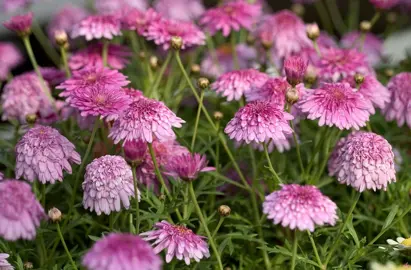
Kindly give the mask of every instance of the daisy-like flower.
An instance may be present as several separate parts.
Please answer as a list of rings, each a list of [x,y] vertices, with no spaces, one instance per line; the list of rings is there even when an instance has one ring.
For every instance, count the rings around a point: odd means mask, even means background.
[[[284,108],[286,102],[285,98],[286,92],[291,86],[290,86],[285,78],[269,78],[264,84],[259,87],[254,87],[249,91],[245,93],[246,98],[248,103],[249,102],[258,100],[263,101],[269,101],[276,105],[280,108]]]
[[[287,80],[290,84],[295,86],[303,81],[308,65],[307,61],[305,61],[302,57],[298,56],[290,56],[285,59],[284,64],[284,69],[287,79]]]
[[[396,181],[394,162],[394,154],[391,145],[382,136],[369,132],[354,132],[347,137],[340,140],[333,152],[330,158],[328,166],[330,175],[335,176],[340,183],[349,185],[362,192],[366,189],[371,189],[375,191],[381,189],[386,190],[388,184]]]
[[[358,130],[361,127],[365,126],[370,117],[375,111],[370,100],[366,98],[355,90],[347,83],[324,83],[319,89],[309,90],[306,93],[299,103],[299,108],[308,115],[307,117],[312,120],[319,119],[319,126],[327,125],[331,127],[335,126],[340,129],[349,129],[353,128]]]
[[[0,11],[6,13],[12,13],[18,10],[23,10],[29,7],[33,2],[33,0],[4,0],[0,2]]]
[[[83,198],[83,205],[85,209],[90,209],[90,211],[95,211],[99,215],[104,214],[108,215],[112,212],[119,212],[122,204],[124,208],[128,209],[130,205],[130,197],[134,197],[134,189],[133,178],[131,168],[123,158],[119,156],[107,155],[94,160],[87,166],[82,187],[84,191]],[[140,192],[138,198],[140,202]]]
[[[411,266],[407,264],[405,265],[396,265],[395,263],[391,262],[387,262],[386,264],[382,264],[375,262],[371,262],[370,265],[370,270],[410,270],[411,268]]]
[[[84,36],[87,41],[95,39],[103,39],[101,38],[109,39],[113,39],[113,37],[121,35],[121,24],[120,20],[117,16],[111,15],[91,15],[80,21],[80,22],[74,26],[70,37],[75,38],[80,36]]]
[[[148,143],[152,143],[154,139],[158,139],[159,141],[163,141],[175,136],[175,135],[172,129],[174,127],[180,128],[185,121],[178,117],[162,102],[156,100],[145,98],[140,98],[131,104],[114,123],[109,135],[109,137],[113,139],[115,144],[117,144],[122,140],[125,142],[133,140],[138,140],[140,139]]]
[[[35,196],[31,189],[30,185],[25,182],[16,180],[5,180],[0,182],[0,205],[2,206],[0,209],[0,236],[8,241],[15,241],[19,239],[32,240],[36,237],[36,228],[40,225],[40,221],[46,219],[47,217],[40,203],[37,201]]]
[[[15,46],[13,43],[7,42],[0,42],[0,80],[2,81],[6,80],[12,69],[13,69],[17,66],[22,63],[23,59],[23,58],[20,52]]]
[[[389,9],[395,6],[399,3],[399,0],[369,0],[371,4],[372,4],[378,9]]]
[[[196,153],[192,154],[188,153],[182,155],[176,156],[170,160],[166,166],[166,168],[170,175],[181,178],[186,181],[191,181],[195,180],[200,172],[214,171],[216,169],[213,167],[207,167],[207,162],[206,156]]]
[[[232,31],[238,31],[242,28],[249,30],[251,30],[253,25],[258,18],[261,14],[261,5],[258,3],[251,4],[244,0],[238,0],[234,1],[227,2],[220,6],[213,8],[209,9],[205,12],[200,20],[200,24],[204,25],[210,33],[212,35],[216,34],[218,31],[222,31],[223,36],[227,37]]]
[[[28,12],[28,13],[21,15],[16,15],[12,17],[11,18],[11,19],[3,23],[4,26],[10,30],[17,33],[18,35],[23,36],[29,35],[31,31],[32,22],[33,18],[33,14],[32,12]]]
[[[295,117],[284,111],[268,101],[254,101],[239,109],[239,110],[227,125],[224,131],[230,138],[240,142],[244,142],[248,144],[252,142],[261,143],[267,142],[271,139],[275,140],[286,139],[285,135],[292,134],[293,131],[287,122]]]
[[[0,269],[3,270],[13,270],[14,268],[7,260],[8,257],[9,259],[9,255],[5,253],[0,253]]]
[[[63,180],[63,170],[64,170],[71,174],[72,170],[70,163],[80,164],[81,160],[80,156],[75,150],[75,146],[66,138],[59,133],[56,129],[45,126],[35,126],[28,131],[20,140],[16,145],[16,178],[18,179],[22,177],[32,183],[37,178],[42,184],[49,182],[53,184],[56,180],[61,181]]]
[[[129,270],[133,269],[146,270],[161,270],[162,262],[161,258],[155,254],[151,246],[138,236],[124,233],[111,233],[96,242],[83,258],[82,264],[90,270]]]
[[[406,124],[411,128],[411,72],[402,72],[391,79],[387,86],[388,89],[391,93],[391,101],[386,107],[384,111],[385,117],[388,121],[396,120],[398,125],[400,127]]]
[[[153,245],[155,253],[159,254],[162,250],[167,249],[166,256],[166,262],[168,263],[175,257],[179,260],[184,260],[187,265],[190,265],[191,259],[193,259],[198,262],[205,257],[206,258],[210,257],[209,248],[204,237],[196,235],[193,231],[181,225],[173,225],[164,220],[155,224],[156,230],[151,231],[140,234],[145,241],[154,241]]]
[[[95,7],[98,13],[101,14],[112,14],[116,13],[120,10],[128,8],[128,9],[133,8],[143,11],[147,9],[149,5],[148,6],[147,0],[95,0]]]
[[[282,227],[287,227],[293,230],[297,229],[301,231],[308,230],[313,232],[316,226],[323,226],[327,224],[334,226],[338,218],[336,211],[337,207],[335,203],[321,192],[317,187],[309,185],[303,186],[296,184],[291,184],[287,185],[282,185],[280,190],[274,192],[268,195],[263,203],[263,213],[267,214],[267,219],[272,219],[274,224],[281,224]]]
[[[160,20],[156,20],[151,22],[147,29],[147,33],[143,33],[147,40],[152,40],[157,45],[162,46],[163,50],[168,50],[170,47],[170,42],[172,37],[176,36],[181,37],[183,42],[181,49],[184,49],[199,45],[205,45],[205,35],[194,23],[185,21],[180,21],[168,19],[162,19]]]
[[[274,53],[278,58],[282,58],[290,56],[290,55],[299,53],[303,48],[312,47],[312,42],[308,39],[304,23],[299,17],[290,11],[285,10],[276,13],[266,18],[258,28],[256,34],[259,40],[273,42],[273,46],[272,49]]]
[[[371,33],[366,33],[364,41],[361,41],[361,32],[357,31],[353,31],[344,35],[341,40],[341,45],[345,48],[355,48],[362,51],[366,54],[368,63],[373,66],[375,66],[381,62],[383,55],[383,40]]]
[[[131,9],[127,11],[124,12],[124,15],[122,19],[122,25],[123,29],[130,30],[136,30],[138,34],[143,36],[146,35],[149,27],[152,23],[162,20],[162,16],[153,9],[151,8],[146,11],[142,11],[137,9]]]
[[[170,2],[169,0],[157,0],[154,5],[155,9],[164,16],[168,18],[173,19],[187,21],[192,21],[198,19],[202,15],[205,10],[204,6],[200,0],[175,0]]]
[[[396,240],[391,239],[387,239],[386,241],[389,245],[393,246],[394,250],[406,250],[411,249],[411,237],[408,238],[398,237],[397,236]]]
[[[364,96],[364,97],[369,99],[375,106],[383,110],[390,101],[391,94],[387,88],[379,82],[377,78],[372,75],[368,75],[364,77],[364,81],[363,82],[360,86],[358,92]]]
[[[212,85],[211,83],[211,89],[219,93],[223,95],[221,96],[227,97],[227,101],[237,100],[241,99],[243,95],[250,91],[252,87],[260,87],[267,81],[268,77],[267,75],[257,70],[253,69],[246,69],[244,70],[237,70],[228,72],[219,77]]]

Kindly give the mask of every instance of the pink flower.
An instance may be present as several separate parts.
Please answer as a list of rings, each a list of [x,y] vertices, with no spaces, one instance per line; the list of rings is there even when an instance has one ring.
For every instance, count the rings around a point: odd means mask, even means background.
[[[341,40],[341,45],[345,48],[355,48],[359,50],[361,49],[367,57],[367,60],[370,65],[375,66],[381,62],[383,55],[383,40],[371,33],[366,33],[364,42],[361,39],[361,33],[358,31],[354,31],[344,35]]]
[[[79,154],[75,151],[75,147],[68,139],[63,136],[55,129],[50,127],[38,125],[30,129],[20,140],[16,145],[15,152],[16,150],[16,178],[18,179],[22,177],[31,182],[37,179],[44,184],[48,182],[54,184],[56,180],[61,181],[63,180],[63,169],[71,175],[72,169],[70,163],[80,164],[81,158]]]
[[[6,80],[12,69],[13,69],[23,62],[23,58],[20,51],[15,47],[13,43],[7,42],[0,42],[0,80],[2,81]]]
[[[125,94],[129,96],[133,102],[136,101],[141,98],[144,97],[142,92],[139,90],[138,90],[131,88],[122,88],[122,90]]]
[[[227,101],[238,100],[245,94],[250,91],[252,87],[260,87],[268,79],[267,75],[254,69],[246,69],[244,70],[237,70],[228,72],[219,77],[211,86],[211,89],[219,93],[223,95],[221,96],[227,97]]]
[[[328,165],[330,176],[336,176],[340,183],[349,185],[362,192],[366,189],[371,189],[375,191],[381,189],[385,190],[388,184],[396,181],[395,171],[394,154],[391,145],[382,136],[369,132],[354,132],[347,137],[340,140],[333,152],[329,161]]]
[[[128,141],[124,144],[123,149],[124,147],[124,154],[127,160],[137,164],[142,164],[140,163],[146,158],[148,150],[147,143],[141,140],[131,140],[133,141]]]
[[[47,217],[42,207],[31,190],[30,185],[22,181],[14,180],[6,180],[0,182],[0,205],[2,206],[0,209],[0,236],[9,241],[15,241],[19,239],[30,240],[35,239],[36,233],[36,228],[40,225],[40,221],[46,219]]]
[[[90,209],[90,211],[95,211],[99,216],[102,213],[108,215],[112,212],[119,212],[121,209],[121,203],[126,210],[130,207],[130,197],[134,197],[134,189],[133,178],[131,168],[123,158],[119,156],[107,155],[96,159],[87,166],[82,187],[84,191],[83,196],[83,204],[85,209]],[[140,194],[139,192],[138,200],[140,201]]]
[[[114,36],[121,36],[121,24],[119,19],[117,16],[109,15],[91,15],[80,21],[80,22],[74,26],[70,37],[75,38],[80,36],[84,36],[87,41],[94,39],[101,39],[103,38],[112,40]]]
[[[393,7],[399,3],[399,0],[369,0],[371,4],[372,4],[378,9],[389,9]]]
[[[32,11],[22,15],[16,15],[12,17],[11,18],[11,19],[3,23],[4,26],[10,30],[17,33],[19,35],[27,35],[31,32],[31,28],[32,24],[33,15]]]
[[[157,0],[154,5],[155,9],[160,13],[167,18],[186,21],[192,21],[198,19],[202,15],[205,10],[201,0],[176,0],[172,1],[166,0]]]
[[[215,35],[218,31],[222,31],[223,36],[227,37],[231,31],[238,31],[242,28],[249,30],[251,30],[253,25],[258,18],[261,14],[261,5],[257,3],[255,4],[251,4],[244,0],[233,1],[227,2],[222,5],[221,6],[209,9],[205,12],[200,21],[200,24],[204,25],[210,33],[211,35]]]
[[[130,30],[136,30],[139,35],[147,35],[147,32],[150,25],[155,22],[162,20],[162,19],[161,15],[157,13],[154,9],[151,8],[144,12],[137,9],[131,9],[127,11],[124,11],[124,15],[122,19],[122,25],[123,29]]]
[[[216,169],[213,167],[207,167],[207,163],[206,156],[196,153],[192,154],[188,153],[182,155],[176,156],[170,160],[166,166],[166,168],[170,175],[181,178],[186,181],[191,181],[195,180],[200,172],[214,171]]]
[[[161,270],[162,262],[161,258],[157,255],[154,252],[150,245],[143,240],[139,236],[123,233],[111,233],[99,240],[98,240],[86,254],[83,259],[82,264],[90,270],[129,270],[133,269],[146,270]]]
[[[133,140],[138,140],[140,139],[148,143],[153,143],[154,138],[163,141],[171,137],[175,136],[172,128],[176,127],[180,128],[185,121],[178,117],[163,103],[159,101],[146,98],[141,98],[132,103],[114,123],[109,135],[109,137],[113,139],[115,144],[117,144],[122,140],[125,142]]]
[[[187,265],[190,265],[191,258],[198,262],[205,257],[206,258],[210,257],[208,244],[204,241],[204,237],[194,234],[193,231],[181,225],[173,225],[164,220],[155,224],[156,230],[151,231],[140,234],[144,240],[149,241],[155,240],[153,244],[155,253],[159,254],[162,250],[167,249],[166,256],[166,262],[168,263],[175,257],[179,260],[184,260]]]
[[[304,78],[305,73],[307,69],[308,65],[307,61],[305,61],[302,57],[298,56],[290,56],[285,59],[284,64],[284,68],[287,79],[288,82],[292,85],[296,85],[302,82]]]
[[[285,78],[269,78],[264,84],[259,87],[254,87],[249,91],[245,93],[246,99],[247,97],[247,102],[256,101],[256,100],[265,101],[269,101],[274,104],[278,106],[278,108],[284,108],[286,102],[285,98],[286,92],[291,87]]]
[[[0,174],[0,181],[4,179],[4,175],[1,171]]]
[[[61,83],[66,80],[66,76],[65,72],[59,69],[52,67],[40,67],[40,71],[44,80],[52,86],[55,86]],[[35,71],[32,71],[31,74],[36,75]]]
[[[391,94],[389,90],[383,85],[379,82],[377,78],[372,75],[368,75],[364,77],[364,80],[360,87],[358,91],[361,94],[366,98],[367,98],[377,107],[381,109],[384,109],[390,101]]]
[[[257,29],[257,37],[261,40],[273,41],[273,47],[272,49],[277,57],[282,58],[299,53],[303,48],[312,47],[312,42],[308,38],[306,32],[304,23],[298,16],[291,12],[286,10],[284,10],[267,17]]]
[[[1,12],[8,13],[12,13],[18,10],[20,10],[27,9],[33,2],[33,0],[2,0],[0,4],[0,8]]]
[[[317,187],[308,185],[304,186],[296,184],[291,184],[287,185],[282,185],[280,190],[275,191],[267,196],[263,204],[263,213],[267,214],[267,219],[272,219],[274,224],[281,224],[282,227],[287,227],[293,230],[297,229],[301,231],[308,230],[313,232],[316,226],[323,226],[327,224],[334,226],[338,218],[337,213],[337,208],[336,204],[321,192]]]
[[[267,142],[271,139],[275,140],[286,139],[286,135],[293,132],[287,121],[293,119],[293,116],[274,105],[268,101],[254,101],[239,109],[239,110],[227,125],[224,131],[230,138],[240,142],[244,141],[248,144],[252,142],[261,143]]]
[[[398,125],[398,126],[402,127],[405,122],[411,129],[411,72],[402,72],[391,79],[387,86],[389,91],[391,92],[391,101],[386,107],[384,111],[385,117],[388,121],[396,120]]]
[[[321,88],[308,91],[304,97],[299,103],[299,107],[303,112],[308,114],[308,119],[314,120],[319,118],[319,126],[327,125],[328,126],[335,126],[341,129],[349,129],[353,128],[358,130],[360,127],[365,126],[370,116],[374,111],[371,101],[365,98],[348,84],[346,83],[324,83]]]
[[[177,36],[181,37],[183,41],[182,49],[184,49],[198,45],[205,45],[205,36],[203,32],[194,24],[190,22],[180,21],[174,20],[162,19],[155,21],[151,22],[147,29],[147,33],[143,33],[147,40],[153,40],[155,44],[161,46],[164,50],[168,50],[170,47],[170,42],[172,37]]]
[[[124,9],[129,9],[133,8],[138,9],[143,11],[147,9],[148,8],[148,4],[146,0],[95,0],[95,7],[98,13],[101,14],[113,14],[118,12],[119,10]]]
[[[282,153],[291,149],[291,146],[293,142],[293,138],[292,134],[287,134],[285,139],[272,139],[268,142],[267,146],[267,150],[270,154],[271,153],[276,149],[279,153]],[[251,144],[254,149],[258,149],[260,152],[264,151],[264,145],[260,144],[254,142]]]
[[[5,253],[0,253],[0,269],[3,270],[13,270],[14,268],[7,260],[8,257],[9,259],[9,255]]]

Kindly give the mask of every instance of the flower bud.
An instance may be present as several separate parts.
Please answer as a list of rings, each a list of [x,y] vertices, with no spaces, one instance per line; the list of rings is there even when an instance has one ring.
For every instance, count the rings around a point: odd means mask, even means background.
[[[56,30],[54,33],[54,38],[57,45],[62,46],[64,47],[68,45],[68,38],[67,33],[63,30]]]
[[[298,91],[294,88],[291,88],[287,90],[286,95],[286,99],[289,104],[291,104],[291,105],[296,103],[299,99],[299,95]]]
[[[395,12],[391,11],[392,12],[387,13],[386,17],[386,21],[391,24],[392,24],[396,23],[397,19],[397,14]]]
[[[213,117],[214,115],[214,119],[219,121],[220,120],[223,118],[223,113],[219,111],[215,111]]]
[[[146,59],[146,55],[147,56],[145,51],[140,51],[138,54],[138,55],[140,59],[141,60],[142,60]]]
[[[386,68],[384,72],[387,77],[392,77],[394,74],[394,70],[388,68],[387,70]]]
[[[60,222],[62,218],[62,214],[60,210],[54,207],[52,208],[48,211],[48,215],[51,221],[54,222]]]
[[[302,82],[308,66],[308,63],[302,57],[298,56],[291,56],[286,58],[284,62],[284,67],[287,79],[287,80],[292,86],[296,86],[298,84]]]
[[[124,146],[124,153],[127,160],[131,162],[133,166],[139,165],[145,159],[147,151],[147,144],[142,141],[143,140],[134,140],[132,141],[127,141]]]
[[[369,32],[371,30],[372,26],[371,22],[367,21],[362,21],[360,24],[360,30],[363,32]]]
[[[159,65],[159,61],[157,57],[155,56],[151,56],[149,60],[150,65],[153,70],[156,69],[157,69],[158,65]]]
[[[317,74],[316,70],[312,66],[308,66],[304,79],[307,83],[312,84],[314,84],[317,78]]]
[[[166,200],[166,196],[164,194],[160,194],[159,199],[161,201],[165,201]]]
[[[173,36],[171,39],[171,44],[172,48],[176,50],[180,50],[182,48],[183,44],[183,39],[179,36]]]
[[[320,30],[317,24],[315,23],[311,23],[313,24],[307,24],[306,27],[306,31],[308,38],[314,41],[320,36]]]
[[[359,73],[355,74],[354,79],[357,85],[361,85],[364,81],[364,76],[361,74],[357,74]]]
[[[82,141],[86,144],[88,144],[90,141],[90,136],[89,135],[85,135],[82,137]]]
[[[220,207],[219,205],[218,211],[220,215],[220,216],[225,217],[229,216],[231,212],[231,208],[229,206],[225,205],[221,205]]]
[[[297,16],[302,17],[304,15],[305,11],[305,9],[303,5],[298,3],[291,5],[291,9]]]
[[[25,262],[23,266],[25,270],[26,268],[28,270],[29,269],[33,269],[34,267],[32,262]]]
[[[209,81],[207,78],[202,77],[197,80],[197,85],[203,90],[209,87],[210,82]]]
[[[194,74],[199,74],[201,70],[200,65],[196,64],[193,64],[191,67],[191,72]]]
[[[25,118],[27,123],[30,125],[32,125],[36,123],[37,117],[35,114],[27,114]]]
[[[247,45],[251,46],[254,45],[255,41],[255,37],[252,35],[250,33],[247,37],[246,41]]]

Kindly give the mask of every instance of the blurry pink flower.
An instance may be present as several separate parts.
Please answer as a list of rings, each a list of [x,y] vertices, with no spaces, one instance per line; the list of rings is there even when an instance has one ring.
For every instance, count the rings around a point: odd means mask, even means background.
[[[146,270],[162,270],[162,261],[160,257],[154,253],[152,247],[138,236],[124,233],[111,233],[99,240],[98,240],[86,254],[83,259],[82,264],[90,270],[129,270],[133,269]]]
[[[267,196],[263,204],[263,211],[267,216],[268,219],[272,219],[274,224],[281,224],[282,227],[287,227],[293,230],[296,229],[303,231],[308,230],[313,232],[316,226],[323,226],[327,224],[334,226],[338,220],[336,204],[321,192],[317,187],[308,185],[304,186],[293,184],[282,185],[280,190],[275,191]]]
[[[13,69],[23,62],[23,58],[21,52],[17,49],[13,43],[9,42],[0,42],[0,81],[2,81],[6,80],[12,69]]]
[[[364,97],[369,99],[375,106],[381,109],[384,109],[390,101],[391,94],[389,90],[383,85],[379,82],[377,78],[372,75],[368,75],[364,77],[364,81],[363,82],[360,86],[358,92],[364,96]]]
[[[61,120],[66,121],[71,117],[73,116],[78,125],[78,127],[82,130],[86,130],[86,129],[91,131],[93,128],[95,121],[98,121],[97,117],[93,116],[82,117],[79,110],[76,109],[72,107],[66,102],[65,102],[61,105],[59,113],[60,111]]]
[[[129,96],[133,102],[136,101],[141,98],[144,97],[142,92],[139,90],[131,88],[122,88],[122,90],[125,94]]]
[[[186,181],[191,181],[195,180],[200,172],[214,171],[216,169],[213,167],[207,167],[208,162],[205,156],[197,153],[191,154],[192,153],[182,154],[183,155],[176,156],[170,159],[166,166],[168,173],[169,174],[175,177],[178,177]]]
[[[200,20],[200,24],[205,26],[205,28],[209,31],[211,35],[215,35],[218,31],[222,31],[223,36],[227,37],[231,31],[238,31],[242,28],[250,31],[253,25],[261,14],[261,5],[257,3],[251,4],[244,0],[238,0],[225,3],[223,5],[213,8],[209,9],[205,12]]]
[[[342,130],[343,129],[349,129],[353,128],[358,130],[360,127],[365,126],[371,114],[374,113],[374,109],[370,100],[365,98],[348,84],[346,83],[324,83],[320,88],[312,90],[308,90],[306,94],[299,103],[299,106],[302,111],[308,115],[307,118],[312,120],[319,119],[319,126],[327,125],[331,127],[335,126]]]
[[[211,84],[211,89],[215,91],[225,97],[227,97],[227,101],[237,100],[241,99],[243,95],[250,91],[252,87],[261,87],[265,82],[269,76],[255,69],[246,69],[244,70],[237,70],[228,72],[219,77],[215,82]]]
[[[36,228],[40,225],[40,221],[46,219],[47,217],[41,205],[36,199],[34,194],[31,190],[30,185],[25,182],[16,180],[6,180],[0,182],[0,205],[2,206],[0,209],[0,236],[8,241],[15,241],[19,239],[30,240],[34,240],[36,235]]]
[[[55,86],[61,83],[66,80],[66,75],[64,71],[54,67],[40,67],[40,73],[41,73],[44,80],[52,86]],[[35,71],[32,71],[31,74],[36,75]]]
[[[362,131],[352,133],[348,136],[340,140],[331,156],[328,165],[330,176],[336,176],[340,183],[349,185],[362,192],[366,189],[371,189],[375,191],[381,189],[385,190],[388,184],[396,181],[394,159],[394,154],[391,145],[382,136],[369,132],[363,132]]]
[[[147,32],[150,25],[155,22],[162,20],[162,19],[161,15],[157,13],[154,9],[151,8],[146,11],[141,11],[137,9],[132,9],[125,11],[124,10],[124,15],[121,20],[122,20],[122,28],[128,30],[136,30],[139,35],[147,35]]]
[[[0,11],[6,13],[12,13],[18,10],[23,10],[29,8],[30,6],[34,1],[35,0],[2,0],[0,3]]]
[[[307,4],[311,4],[316,2],[319,0],[292,0],[293,3]]]
[[[410,129],[411,127],[411,72],[402,72],[391,79],[387,86],[388,89],[391,93],[391,101],[386,107],[384,111],[385,117],[388,121],[396,120],[399,127],[407,124]]]
[[[271,139],[275,140],[286,139],[286,135],[293,132],[287,121],[293,119],[293,116],[274,105],[268,101],[254,101],[239,109],[239,110],[227,125],[224,131],[232,139],[249,144],[250,142],[263,143],[267,142]]]
[[[275,149],[280,153],[290,150],[293,143],[293,135],[291,134],[287,134],[285,135],[286,139],[272,139],[268,142],[267,147],[267,152],[272,153]],[[254,142],[251,144],[254,149],[258,149],[260,152],[264,151],[264,145],[257,143]]]
[[[149,7],[148,6],[147,0],[95,0],[95,7],[98,13],[101,14],[112,14],[117,13],[120,9],[135,8],[141,10],[145,10]]]
[[[130,197],[134,197],[134,189],[133,178],[131,168],[123,158],[119,156],[107,155],[94,160],[87,166],[82,187],[84,191],[83,196],[83,205],[85,209],[90,209],[90,211],[95,211],[99,216],[102,213],[108,215],[112,212],[119,212],[121,209],[121,204],[127,210],[130,206]],[[138,199],[140,202],[140,192]]]
[[[353,31],[344,35],[341,40],[341,45],[345,48],[355,48],[359,50],[362,50],[367,57],[367,60],[370,65],[375,66],[381,62],[383,54],[383,40],[371,33],[366,33],[364,42],[361,39],[361,32],[357,31]]]
[[[5,253],[0,253],[0,269],[3,270],[13,270],[14,268],[7,260],[8,257],[9,259],[9,255]]]
[[[204,6],[201,0],[176,0],[172,1],[166,0],[156,0],[154,6],[157,11],[167,18],[186,21],[192,21],[198,19],[202,15],[205,10]]]
[[[269,78],[264,84],[258,87],[254,87],[249,91],[245,93],[246,98],[248,103],[249,102],[258,100],[263,101],[269,101],[274,104],[278,106],[278,108],[284,108],[286,102],[285,98],[286,92],[291,86],[285,78]]]
[[[56,180],[61,182],[63,179],[63,169],[71,175],[72,171],[70,163],[80,164],[81,158],[79,154],[75,151],[75,147],[67,138],[62,135],[55,129],[50,127],[37,125],[27,131],[27,132],[16,145],[15,149],[16,155],[16,166],[15,171],[17,180],[22,177],[26,180],[32,182],[37,179],[44,184],[48,182],[54,184]]]
[[[31,31],[32,22],[33,18],[33,14],[32,12],[28,12],[28,13],[21,15],[16,15],[12,17],[11,18],[11,19],[3,23],[4,26],[10,30],[17,33],[19,35],[26,35],[30,33]]]
[[[71,37],[74,38],[81,36],[84,36],[87,41],[95,39],[103,39],[101,38],[109,39],[113,39],[113,37],[121,35],[121,25],[120,20],[117,16],[109,15],[90,15],[73,26],[73,29],[71,33]]]
[[[389,9],[395,6],[399,3],[399,0],[369,0],[371,4],[372,4],[378,9]]]
[[[295,86],[303,81],[305,73],[307,69],[308,63],[302,57],[294,55],[295,56],[289,56],[285,59],[284,64],[284,68],[287,79],[287,80],[290,84]]]
[[[155,224],[156,230],[150,231],[140,234],[145,241],[154,241],[153,245],[155,253],[159,254],[162,250],[167,249],[166,256],[166,262],[168,263],[175,257],[179,260],[184,260],[187,265],[190,265],[191,258],[198,262],[205,257],[206,258],[210,257],[208,244],[204,241],[204,237],[194,234],[193,231],[181,225],[173,225],[164,220]]]
[[[4,179],[4,175],[1,171],[0,174],[0,181]]]

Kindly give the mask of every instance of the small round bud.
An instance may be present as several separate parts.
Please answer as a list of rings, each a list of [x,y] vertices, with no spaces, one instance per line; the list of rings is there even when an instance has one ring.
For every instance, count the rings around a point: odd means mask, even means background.
[[[252,35],[248,35],[246,41],[247,44],[251,46],[254,45],[255,41],[255,37]]]
[[[387,77],[391,77],[394,76],[394,70],[387,68],[384,72]]]
[[[312,85],[313,84],[314,84],[317,78],[317,74],[315,68],[311,67],[313,66],[308,66],[308,67],[305,74],[304,79],[306,83],[307,81],[307,83]]]
[[[306,31],[308,38],[314,41],[315,40],[320,36],[320,30],[317,24],[315,23],[311,23],[313,24],[307,24],[306,27]]]
[[[159,63],[159,61],[157,57],[155,56],[151,56],[149,60],[150,65],[152,69],[156,69],[158,67]]]
[[[37,116],[34,114],[27,114],[25,118],[27,123],[31,125],[35,124],[37,119]]]
[[[133,166],[136,166],[140,164],[144,159],[146,155],[147,151],[147,144],[145,143],[141,140],[131,140],[133,141],[128,141],[124,144],[123,148],[124,150],[124,154],[127,160],[131,162]]]
[[[369,32],[371,30],[372,26],[371,22],[367,21],[362,21],[360,24],[360,30],[363,32]]]
[[[33,269],[34,268],[33,263],[29,262],[25,262],[23,266],[25,270],[26,269]]]
[[[89,135],[85,135],[82,137],[82,141],[86,144],[88,144],[90,141],[90,136]]]
[[[138,55],[140,59],[141,60],[142,60],[146,59],[146,55],[147,56],[145,51],[140,51]]]
[[[394,24],[397,20],[397,14],[394,12],[393,11],[389,12],[386,16],[386,21],[391,24]]]
[[[54,33],[54,38],[57,45],[61,46],[65,47],[64,46],[68,45],[68,38],[67,33],[63,30],[56,30]]]
[[[52,222],[60,222],[62,218],[62,214],[60,210],[54,207],[52,208],[48,211],[48,216]]]
[[[296,103],[299,99],[299,95],[298,91],[294,88],[291,88],[287,90],[286,95],[286,99],[289,104],[291,104],[291,105]]]
[[[232,268],[230,267],[225,267],[224,270],[232,270]]]
[[[270,40],[262,40],[261,43],[264,49],[266,50],[270,50],[273,44],[274,43]]]
[[[304,15],[305,11],[305,9],[303,5],[298,3],[297,4],[293,4],[291,7],[291,9],[297,16],[302,17]]]
[[[166,196],[163,194],[162,193],[159,197],[160,202],[161,201],[165,201],[166,200]]]
[[[359,85],[363,83],[364,81],[364,76],[361,74],[357,74],[359,73],[355,74],[354,79],[357,85]]]
[[[183,39],[179,36],[173,36],[171,39],[171,44],[172,48],[176,50],[180,50],[182,48],[183,44]]]
[[[213,115],[214,117],[214,119],[219,120],[221,120],[223,117],[223,113],[219,111],[215,111]]]
[[[203,77],[202,77],[197,80],[197,84],[200,88],[204,90],[205,89],[209,87],[210,83],[208,79]]]
[[[221,205],[220,207],[219,205],[218,211],[220,215],[220,216],[225,217],[229,216],[231,212],[231,208],[229,206],[225,205]]]
[[[191,67],[191,72],[195,74],[199,74],[201,70],[201,69],[200,65],[196,64],[193,64]]]

